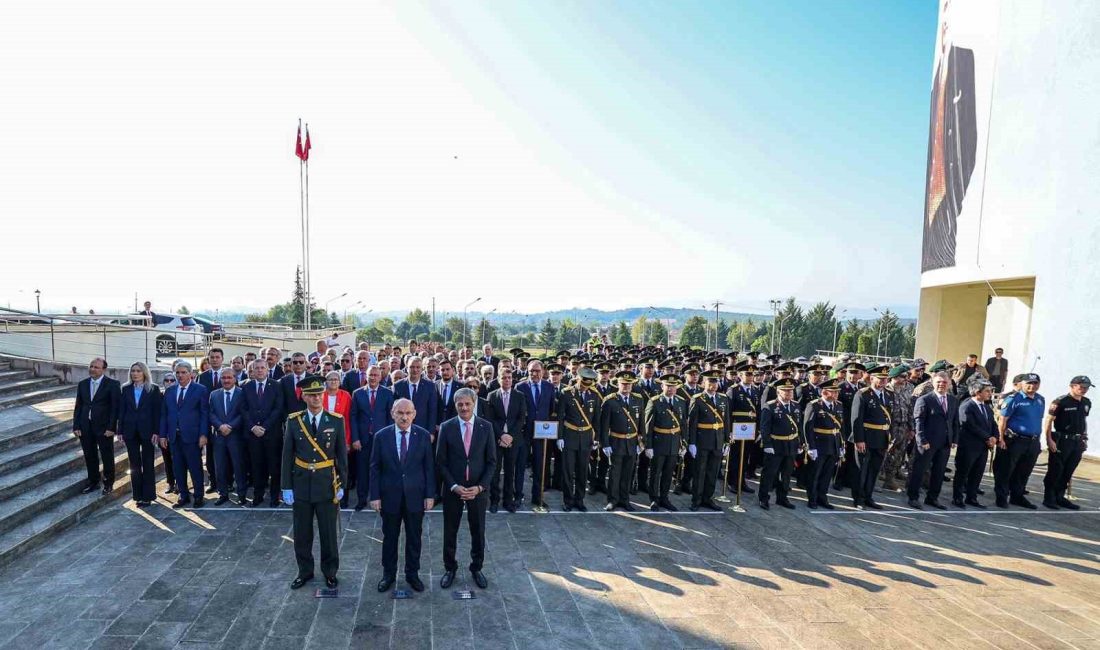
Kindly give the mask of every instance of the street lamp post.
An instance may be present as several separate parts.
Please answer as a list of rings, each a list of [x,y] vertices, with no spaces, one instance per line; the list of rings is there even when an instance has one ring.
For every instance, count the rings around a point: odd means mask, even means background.
[[[41,291],[38,289],[35,290],[37,312],[40,314],[41,312],[40,299]]]
[[[351,305],[345,307],[344,316],[344,323],[347,324],[348,322],[348,313],[350,309],[360,306],[364,306],[363,300],[361,300]]]
[[[880,350],[880,345],[882,341],[882,329],[884,317],[882,312],[879,312],[878,308],[873,308],[873,311],[879,315],[879,322],[877,330],[876,339],[876,351],[875,353],[876,357],[879,356]]]
[[[834,326],[834,334],[832,347],[832,351],[837,352],[838,336],[838,330],[839,324],[844,315],[847,311],[846,309],[841,312],[840,316],[836,318]]]
[[[773,311],[773,317],[771,339],[770,350],[769,354],[775,354],[776,330],[778,315],[778,307],[781,301],[777,300],[771,300],[769,301]]]
[[[464,307],[463,314],[463,347],[465,348],[467,345],[467,328],[468,330],[467,320],[468,308],[482,299],[479,297],[469,303]]]
[[[497,308],[494,308],[482,318],[486,321],[487,327],[482,329],[481,345],[483,346],[485,343],[485,336],[486,332],[491,326],[491,322],[488,317],[497,311]]]
[[[333,302],[342,298],[346,297],[349,293],[345,292],[325,302],[325,311],[324,309],[326,319],[328,319],[329,313],[329,305]]]

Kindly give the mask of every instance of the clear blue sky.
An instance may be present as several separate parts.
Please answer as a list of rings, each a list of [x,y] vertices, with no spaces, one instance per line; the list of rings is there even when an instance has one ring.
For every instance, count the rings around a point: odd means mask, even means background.
[[[40,276],[47,305],[60,309],[81,300],[100,310],[131,303],[136,291],[166,306],[214,307],[265,306],[285,299],[297,257],[297,164],[290,154],[298,115],[312,122],[316,135],[312,161],[314,241],[406,244],[405,227],[417,234],[419,256],[472,264],[482,252],[508,251],[518,261],[544,246],[560,282],[533,292],[529,273],[483,283],[442,276],[430,265],[406,270],[403,284],[364,291],[348,273],[346,258],[314,251],[314,285],[319,301],[345,290],[382,310],[426,305],[434,294],[442,309],[456,309],[479,293],[486,308],[528,311],[586,306],[612,308],[656,303],[690,307],[720,298],[732,307],[766,307],[768,299],[790,295],[855,307],[916,305],[918,297],[921,222],[929,89],[937,16],[937,2],[530,2],[350,4],[312,7],[275,3],[247,9],[202,2],[181,13],[114,3],[59,13],[42,8],[0,12],[0,52],[28,63],[0,75],[10,93],[0,116],[16,127],[11,146],[24,154],[0,162],[0,172],[13,183],[9,204],[26,217],[17,233],[29,237],[51,226],[55,250],[78,249],[93,236],[99,216],[119,224],[119,236],[103,242],[106,269],[123,278],[128,250],[165,243],[139,227],[150,215],[189,227],[226,250],[263,230],[271,239],[270,284],[260,280],[237,293],[165,273],[152,282],[74,282],[79,256],[63,255]],[[22,304],[30,298],[16,271],[40,258],[44,243],[0,259],[0,296]],[[619,258],[641,274],[611,295],[578,287]]]

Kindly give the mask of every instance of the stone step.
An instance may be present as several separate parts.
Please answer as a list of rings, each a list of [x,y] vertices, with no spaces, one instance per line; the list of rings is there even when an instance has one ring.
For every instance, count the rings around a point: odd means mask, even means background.
[[[23,493],[17,497],[0,501],[0,533],[7,533],[29,521],[38,514],[54,507],[69,499],[85,496],[79,493],[87,484],[87,475],[82,458],[78,455],[79,466],[74,469],[51,480],[37,484],[31,493]],[[129,489],[129,479],[127,472],[129,466],[127,454],[123,451],[115,457],[117,479],[114,487],[116,492],[121,488]],[[98,491],[90,494],[98,494],[102,497]]]
[[[5,477],[12,473],[17,472],[52,456],[65,452],[70,452],[73,448],[80,449],[79,440],[72,434],[70,426],[66,426],[57,431],[33,442],[0,452],[0,475]]]
[[[116,482],[110,496],[104,496],[98,491],[88,494],[80,494],[78,488],[73,496],[69,496],[40,509],[17,525],[0,533],[0,569],[17,558],[47,541],[63,531],[83,521],[103,508],[118,503],[120,497],[128,497],[131,493],[129,476],[123,471]],[[159,473],[162,466],[162,460],[158,455],[155,467]],[[81,469],[79,486],[84,486],[85,473]]]
[[[6,381],[0,382],[0,395],[5,395],[20,394],[51,386],[55,386],[59,384],[59,380],[55,377],[32,377],[11,381]]]
[[[76,385],[52,385],[13,395],[0,395],[0,411],[14,407],[28,405],[63,397],[75,397],[76,391]]]
[[[36,443],[63,431],[68,433],[71,438],[72,424],[72,417],[54,420],[44,419],[16,427],[6,431],[0,431],[0,454],[16,449],[25,445]]]
[[[35,376],[32,370],[13,370],[9,369],[7,370],[0,370],[0,383],[4,382],[15,381],[32,378]]]
[[[67,475],[78,469],[81,476],[86,479],[86,471],[82,450],[78,442],[76,444],[66,445],[57,449],[42,459],[28,463],[16,470],[0,474],[0,508],[9,500],[18,500],[33,492],[32,497],[37,495],[39,487],[56,479]],[[121,439],[116,439],[115,445],[116,457],[120,452],[125,457],[125,447]]]
[[[0,360],[0,370],[9,370],[11,367],[11,362],[6,360]]]

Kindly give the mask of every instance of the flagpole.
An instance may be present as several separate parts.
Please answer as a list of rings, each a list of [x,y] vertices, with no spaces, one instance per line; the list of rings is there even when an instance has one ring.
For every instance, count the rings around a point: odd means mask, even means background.
[[[300,217],[302,256],[301,278],[303,294],[304,299],[307,295],[306,291],[307,257],[306,232],[305,195],[304,166],[304,161],[301,154],[301,120],[299,120],[297,153],[299,158],[300,167],[299,171],[300,191]],[[303,326],[308,328],[308,307],[308,301],[303,313]]]
[[[310,264],[310,255],[311,251],[310,242],[309,201],[309,179],[308,150],[306,150],[306,154],[304,162],[304,191],[305,201],[304,220],[306,272],[305,289],[305,295],[306,299],[305,304],[305,328],[308,332],[312,327],[311,281]],[[306,142],[309,143],[308,128],[308,123],[306,123]]]

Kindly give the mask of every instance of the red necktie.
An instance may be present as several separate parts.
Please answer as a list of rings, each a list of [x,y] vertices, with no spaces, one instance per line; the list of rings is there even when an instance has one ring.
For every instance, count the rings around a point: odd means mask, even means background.
[[[360,386],[363,386],[367,384],[366,374],[364,371],[360,371]],[[372,405],[373,407],[373,402]]]
[[[376,390],[372,389],[369,391],[370,405],[371,408],[373,412],[373,410],[375,406],[375,391]]]

